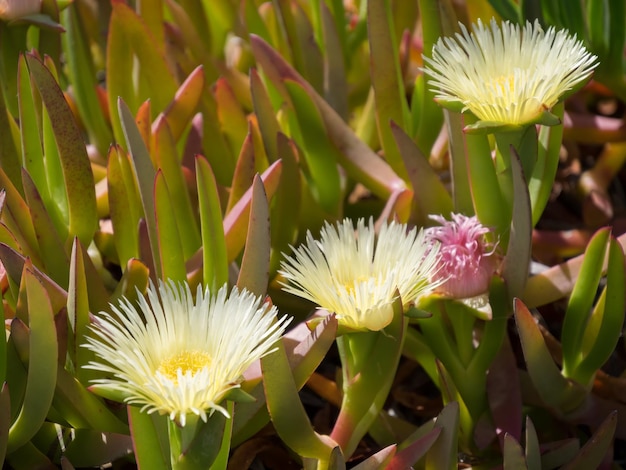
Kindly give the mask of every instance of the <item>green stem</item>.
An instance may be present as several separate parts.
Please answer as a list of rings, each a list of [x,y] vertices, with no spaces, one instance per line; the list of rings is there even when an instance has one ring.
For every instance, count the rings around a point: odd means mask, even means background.
[[[476,318],[471,314],[465,306],[453,300],[445,300],[445,309],[452,326],[456,342],[459,358],[465,367],[469,364],[474,354],[473,335],[474,326]]]
[[[400,298],[394,304],[394,320],[383,331],[348,333],[338,337],[337,343],[343,368],[343,398],[339,415],[330,436],[341,448],[346,459],[351,456],[382,409],[393,382],[403,346],[407,321],[404,317]]]
[[[521,162],[525,181],[527,182],[532,174],[537,160],[538,148],[538,137],[535,125],[529,125],[518,130],[498,132],[494,134],[497,148],[496,157],[496,170],[502,196],[505,202],[505,206],[507,210],[506,217],[502,226],[507,227],[506,231],[501,233],[501,246],[505,248],[508,244],[509,233],[508,228],[511,222],[514,194],[513,178],[511,164],[511,152],[515,151],[519,157]]]

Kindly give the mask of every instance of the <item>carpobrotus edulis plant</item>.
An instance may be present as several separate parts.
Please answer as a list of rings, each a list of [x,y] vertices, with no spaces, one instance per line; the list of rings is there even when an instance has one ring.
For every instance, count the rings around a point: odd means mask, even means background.
[[[85,346],[95,352],[100,359],[85,366],[105,373],[107,377],[93,380],[92,390],[107,397],[133,405],[138,405],[147,413],[159,412],[184,427],[189,415],[197,415],[204,421],[216,410],[228,416],[226,409],[220,404],[229,391],[239,386],[244,372],[251,364],[272,351],[272,346],[280,337],[289,323],[289,317],[283,316],[277,320],[277,309],[247,291],[235,288],[229,293],[225,285],[214,294],[198,286],[194,297],[188,285],[171,282],[149,287],[146,298],[140,296],[138,308],[128,300],[121,299],[119,306],[112,306],[113,314],[102,312],[92,325],[93,335]]]

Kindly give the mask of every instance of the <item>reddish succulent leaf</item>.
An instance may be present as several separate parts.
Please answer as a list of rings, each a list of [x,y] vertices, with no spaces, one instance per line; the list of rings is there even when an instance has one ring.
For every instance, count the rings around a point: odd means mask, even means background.
[[[251,45],[255,56],[274,85],[279,86],[284,80],[289,79],[299,84],[307,93],[316,105],[324,122],[330,137],[339,150],[341,159],[339,163],[345,168],[352,177],[361,182],[379,196],[385,198],[394,190],[405,186],[403,180],[397,176],[389,166],[369,148],[367,144],[359,139],[352,130],[330,106],[275,50],[259,37],[251,35]]]
[[[243,141],[237,161],[227,203],[225,213],[230,212],[235,204],[240,200],[243,195],[252,185],[256,174],[255,153],[251,135],[249,132]]]
[[[435,427],[427,433],[405,447],[398,451],[389,464],[385,469],[388,470],[400,470],[412,467],[428,452],[440,435],[442,431],[440,427]]]
[[[252,188],[250,188],[226,216],[223,221],[226,240],[226,245],[229,261],[235,259],[245,244],[245,232],[247,231],[249,214],[252,196]],[[280,160],[273,164],[261,175],[268,199],[271,199],[274,194],[279,183],[282,165]]]
[[[30,73],[36,83],[50,118],[55,137],[63,178],[69,213],[69,236],[77,236],[85,246],[90,244],[97,226],[97,214],[93,175],[82,136],[62,92],[53,76],[40,60],[33,55],[27,55],[26,59]]]

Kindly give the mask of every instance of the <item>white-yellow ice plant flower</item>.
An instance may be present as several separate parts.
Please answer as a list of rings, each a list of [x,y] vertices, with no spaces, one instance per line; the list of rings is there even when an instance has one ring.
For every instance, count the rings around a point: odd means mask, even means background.
[[[137,307],[124,297],[118,306],[111,305],[113,313],[101,312],[91,327],[93,335],[85,346],[96,354],[100,361],[90,362],[86,367],[102,371],[106,377],[93,381],[92,389],[97,393],[118,399],[132,405],[141,405],[144,412],[165,414],[184,428],[187,415],[194,414],[206,421],[215,409],[228,416],[220,403],[228,391],[239,386],[244,372],[253,362],[272,351],[272,345],[279,339],[290,320],[285,315],[277,320],[277,308],[248,292],[234,288],[229,295],[227,286],[223,286],[215,295],[199,286],[194,297],[187,283],[160,283],[158,289],[151,283],[146,297],[140,296]]]
[[[564,95],[582,85],[598,64],[596,56],[588,52],[581,42],[564,30],[557,31],[551,26],[546,32],[536,20],[533,25],[528,21],[523,28],[506,21],[500,25],[492,18],[489,28],[480,21],[473,25],[471,34],[464,25],[460,24],[462,32],[452,37],[440,38],[433,48],[432,58],[424,57],[426,65],[424,70],[431,78],[429,83],[437,94],[436,99],[444,106],[473,113],[479,120],[493,125],[520,126],[533,123],[554,124],[558,122],[550,122],[550,115],[544,113],[560,101]]]
[[[371,218],[367,226],[363,219],[358,220],[356,230],[348,218],[334,226],[326,223],[322,229],[319,242],[308,231],[305,243],[294,250],[293,254],[281,263],[280,273],[285,278],[284,290],[311,301],[330,313],[335,313],[341,325],[349,329],[379,331],[389,324],[393,317],[393,303],[398,291],[405,306],[415,302],[417,298],[437,286],[431,280],[438,261],[438,244],[427,241],[422,230],[408,229],[406,225],[394,222],[382,224],[377,237]]]

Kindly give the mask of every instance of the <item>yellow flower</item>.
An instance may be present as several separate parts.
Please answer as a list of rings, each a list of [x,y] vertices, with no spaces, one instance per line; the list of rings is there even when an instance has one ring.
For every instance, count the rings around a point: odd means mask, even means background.
[[[560,101],[566,93],[583,84],[598,64],[595,56],[587,51],[580,41],[563,30],[557,32],[552,26],[545,32],[537,21],[533,24],[527,22],[524,28],[506,21],[499,26],[493,18],[489,29],[479,19],[471,34],[461,23],[462,34],[458,34],[453,38],[440,38],[433,48],[432,59],[425,57],[425,72],[433,78],[428,83],[435,87],[436,98],[442,105],[471,112],[480,120],[496,125],[508,125],[517,126],[541,122],[542,115]]]
[[[40,12],[41,8],[41,0],[0,0],[0,20],[9,21],[24,17],[25,16],[32,15]]]
[[[104,372],[108,377],[94,380],[91,389],[109,398],[122,399],[129,404],[142,406],[142,412],[166,414],[183,427],[186,422],[186,416],[191,413],[200,416],[205,422],[215,409],[229,416],[220,403],[228,391],[239,386],[244,371],[255,361],[272,351],[271,346],[279,339],[290,320],[285,316],[275,321],[277,309],[245,290],[240,291],[234,288],[229,296],[227,286],[223,286],[215,296],[198,286],[195,301],[188,285],[169,283],[156,287],[151,284],[146,298],[140,297],[139,310],[127,299],[123,298],[118,307],[112,306],[113,314],[102,312],[91,326],[94,336],[87,339],[85,346],[96,354],[103,362],[90,362],[86,367]]]
[[[316,241],[308,232],[305,244],[294,250],[293,256],[282,262],[280,272],[288,282],[284,284],[284,290],[312,301],[322,308],[337,315],[340,324],[349,329],[378,331],[389,324],[393,317],[393,305],[398,290],[404,305],[412,304],[419,296],[437,286],[429,281],[437,267],[439,245],[427,243],[423,231],[408,230],[406,225],[393,222],[381,226],[378,237],[376,237],[372,220],[366,225],[362,218],[357,222],[356,234],[351,220],[346,219],[335,226],[325,224],[321,231],[321,241]]]

